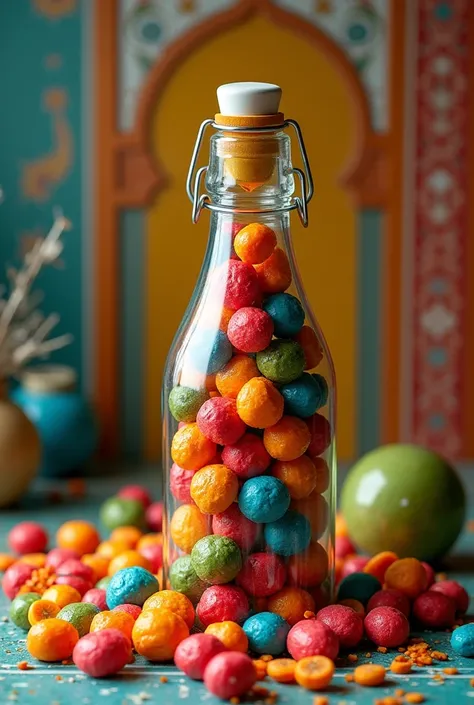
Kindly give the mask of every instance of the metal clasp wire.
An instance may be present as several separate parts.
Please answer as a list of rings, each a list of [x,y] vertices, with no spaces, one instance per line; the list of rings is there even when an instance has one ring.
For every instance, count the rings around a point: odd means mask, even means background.
[[[233,213],[233,208],[213,204],[208,194],[204,193],[200,194],[201,179],[208,169],[208,165],[195,170],[206,129],[210,126],[219,131],[225,131],[249,133],[270,132],[288,127],[292,127],[295,131],[302,159],[304,171],[295,167],[291,170],[298,178],[300,184],[301,196],[295,196],[290,204],[276,209],[262,209],[258,210],[248,209],[238,209],[242,213],[278,213],[297,209],[301,222],[305,228],[308,224],[308,214],[307,205],[313,196],[314,188],[310,166],[300,126],[295,120],[289,119],[277,126],[254,128],[222,126],[217,124],[211,119],[206,119],[201,125],[198,132],[191,159],[186,182],[187,195],[192,203],[192,222],[197,223],[203,208],[224,213]]]

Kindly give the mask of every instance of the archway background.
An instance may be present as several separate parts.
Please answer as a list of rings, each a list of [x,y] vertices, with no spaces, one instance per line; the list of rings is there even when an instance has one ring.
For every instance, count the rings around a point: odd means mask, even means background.
[[[158,457],[160,449],[159,417],[161,374],[169,346],[192,293],[207,242],[208,218],[205,212],[197,227],[190,222],[190,204],[185,200],[184,185],[197,125],[216,110],[215,88],[219,84],[248,77],[278,83],[283,89],[285,114],[296,117],[301,124],[313,170],[316,194],[311,205],[309,229],[304,229],[293,217],[293,235],[297,258],[309,300],[328,340],[336,365],[339,398],[338,427],[338,447],[341,458],[352,458],[355,454],[356,433],[357,303],[356,286],[357,250],[356,212],[348,194],[338,181],[342,171],[357,149],[357,116],[358,109],[336,62],[315,43],[304,41],[292,31],[261,16],[254,16],[243,24],[232,27],[213,37],[183,60],[162,92],[153,116],[152,129],[154,147],[157,157],[168,173],[168,184],[158,195],[146,218],[146,345],[144,434],[146,457]],[[179,269],[188,286],[177,289],[174,285],[174,272]]]

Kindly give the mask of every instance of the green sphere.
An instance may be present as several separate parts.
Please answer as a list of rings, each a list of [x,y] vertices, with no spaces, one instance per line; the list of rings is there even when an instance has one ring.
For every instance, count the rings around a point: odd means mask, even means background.
[[[241,553],[239,547],[232,539],[218,535],[209,535],[197,541],[192,550],[191,555],[191,561],[193,569],[199,578],[207,583],[214,585],[227,583],[233,580],[239,572],[242,566],[242,562]]]
[[[286,384],[295,380],[303,373],[305,365],[305,358],[303,350],[298,342],[291,340],[283,340],[279,339],[271,342],[269,346],[262,351],[257,353],[256,360],[259,371],[268,379],[275,383]]]
[[[23,593],[14,598],[11,604],[9,613],[11,621],[18,627],[26,631],[30,629],[30,624],[28,620],[28,615],[29,607],[35,602],[42,598],[38,593]]]
[[[169,572],[169,578],[172,589],[183,594],[194,603],[197,603],[208,584],[201,580],[193,569],[190,555],[179,557],[171,566]]]
[[[106,576],[101,579],[95,584],[95,588],[106,590],[111,580],[112,576]]]
[[[134,526],[139,528],[143,528],[145,521],[145,514],[143,504],[136,500],[117,497],[111,497],[102,504],[100,511],[100,518],[103,525],[111,531],[122,526]]]
[[[392,444],[376,449],[363,456],[351,469],[344,484],[341,497],[341,510],[346,521],[349,535],[362,551],[372,555],[385,550],[393,551],[400,557],[413,557],[428,561],[443,556],[451,547],[463,528],[466,502],[463,487],[455,471],[445,460],[435,453],[418,446],[406,444]]]
[[[100,612],[100,609],[95,605],[91,603],[82,603],[72,603],[61,609],[57,616],[58,619],[61,619],[70,623],[76,628],[80,638],[89,633],[91,624],[94,616]]]
[[[190,423],[195,421],[198,412],[203,403],[210,398],[207,391],[203,390],[195,390],[191,388],[182,386],[175,386],[171,391],[169,398],[169,406],[172,416],[179,422],[183,422]]]

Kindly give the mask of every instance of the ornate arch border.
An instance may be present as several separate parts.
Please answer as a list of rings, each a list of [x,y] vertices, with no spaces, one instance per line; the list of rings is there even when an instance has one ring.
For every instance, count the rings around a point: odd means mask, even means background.
[[[97,157],[96,270],[97,309],[96,314],[96,401],[103,428],[103,451],[110,456],[116,451],[119,398],[118,372],[119,368],[119,242],[118,238],[120,210],[128,208],[143,208],[167,185],[166,169],[158,158],[153,157],[150,128],[153,112],[168,82],[183,59],[217,33],[258,14],[264,15],[277,24],[283,25],[321,48],[334,62],[354,99],[357,132],[356,149],[340,178],[343,185],[352,194],[358,209],[385,209],[393,198],[393,177],[391,166],[396,154],[401,152],[401,133],[396,140],[389,134],[375,133],[371,125],[368,101],[356,70],[342,49],[318,28],[297,15],[272,4],[271,0],[240,0],[239,4],[226,11],[214,15],[192,28],[170,44],[161,58],[151,70],[141,91],[133,130],[125,133],[118,131],[118,40],[117,33],[119,0],[101,0],[96,6],[96,55],[98,62],[96,90],[96,153]],[[398,47],[404,34],[391,38],[392,45]],[[392,12],[395,22],[395,32],[400,29],[392,0]],[[392,63],[392,69],[401,72],[399,61]],[[391,255],[396,256],[397,247],[390,247]],[[389,237],[397,232],[389,225]],[[405,0],[399,0],[398,7],[405,4]]]

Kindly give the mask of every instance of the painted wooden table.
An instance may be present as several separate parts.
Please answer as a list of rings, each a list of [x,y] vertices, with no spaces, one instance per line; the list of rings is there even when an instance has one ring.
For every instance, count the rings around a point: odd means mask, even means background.
[[[16,702],[27,705],[130,705],[145,703],[159,703],[165,705],[200,701],[215,705],[220,701],[209,694],[201,684],[190,681],[174,667],[149,664],[139,658],[115,678],[102,680],[89,679],[72,666],[50,665],[33,662],[25,650],[25,633],[13,626],[7,619],[8,603],[2,595],[0,602],[0,705]],[[332,687],[326,692],[330,705],[370,705],[377,699],[392,694],[396,688],[424,693],[427,703],[440,704],[469,703],[471,698],[474,705],[474,688],[469,684],[474,675],[474,661],[453,656],[449,646],[449,635],[442,633],[424,633],[425,638],[431,643],[437,640],[436,648],[447,652],[451,659],[449,665],[457,667],[459,674],[454,676],[443,675],[444,682],[433,681],[433,674],[447,665],[442,663],[435,668],[418,668],[409,676],[388,676],[385,686],[378,688],[364,688],[345,682],[344,677],[354,666],[337,668]],[[27,517],[43,522],[52,534],[63,521],[72,518],[86,518],[97,522],[98,508],[102,500],[127,481],[144,482],[154,490],[158,490],[159,480],[157,473],[140,475],[135,471],[124,476],[116,475],[101,480],[95,479],[88,480],[86,498],[72,499],[63,488],[39,483],[18,509],[0,512],[0,551],[5,549],[5,536],[10,527]],[[474,597],[474,534],[466,531],[458,542],[445,568],[453,578],[460,580]],[[268,688],[278,691],[280,703],[292,705],[312,705],[314,694],[295,686],[282,686],[269,681]],[[371,651],[369,643],[359,650],[359,663],[374,661],[389,665],[394,653],[365,655]],[[474,469],[463,472],[471,507],[469,517],[474,520]],[[33,667],[27,671],[17,670],[17,663],[26,659]],[[62,501],[51,502],[51,489],[55,495],[58,489],[64,496]],[[168,682],[161,682],[160,676],[166,676]],[[471,613],[474,612],[474,600],[471,600]]]

